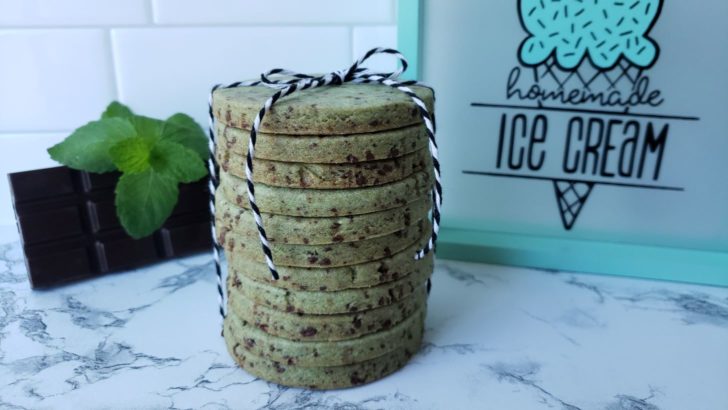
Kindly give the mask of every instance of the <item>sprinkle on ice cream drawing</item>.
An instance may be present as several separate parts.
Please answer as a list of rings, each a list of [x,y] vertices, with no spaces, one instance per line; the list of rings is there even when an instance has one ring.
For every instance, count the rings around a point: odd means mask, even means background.
[[[517,43],[517,64],[509,73],[506,85],[505,103],[472,102],[470,106],[501,110],[498,133],[489,132],[498,137],[493,171],[463,170],[465,174],[524,179],[531,181],[547,181],[552,183],[563,228],[568,231],[573,228],[587,200],[597,185],[634,189],[669,191],[684,191],[683,187],[666,185],[660,182],[672,123],[676,121],[699,121],[698,117],[666,114],[656,111],[666,101],[662,91],[652,85],[649,73],[655,73],[661,49],[650,33],[663,11],[663,0],[518,0],[517,13],[525,37]]]
[[[662,0],[627,0],[623,1],[607,0],[520,0],[519,11],[522,24],[531,35],[522,43],[519,53],[519,58],[524,65],[533,66],[541,64],[553,57],[557,65],[566,70],[572,70],[587,59],[596,67],[602,70],[612,69],[622,58],[636,67],[650,68],[658,58],[659,50],[657,43],[647,36],[661,10]]]

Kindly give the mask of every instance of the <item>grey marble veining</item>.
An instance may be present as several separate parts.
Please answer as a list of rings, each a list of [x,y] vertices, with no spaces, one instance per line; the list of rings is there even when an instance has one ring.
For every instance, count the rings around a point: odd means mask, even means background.
[[[425,344],[406,368],[382,380],[359,388],[334,391],[311,391],[282,387],[255,378],[236,367],[226,352],[220,333],[214,275],[209,256],[203,255],[44,291],[30,291],[20,248],[11,229],[0,230],[0,306],[0,408],[5,409],[393,409],[604,409],[609,410],[728,409],[728,289],[438,260],[430,299]]]

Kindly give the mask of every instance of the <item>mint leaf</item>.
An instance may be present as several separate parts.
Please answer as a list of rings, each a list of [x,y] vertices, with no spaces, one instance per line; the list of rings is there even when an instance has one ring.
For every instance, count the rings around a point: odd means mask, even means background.
[[[178,184],[197,181],[208,173],[204,162],[208,156],[208,145],[205,131],[190,117],[183,114],[176,114],[164,121],[134,114],[130,108],[116,101],[108,105],[100,119],[80,127],[62,142],[47,150],[53,159],[72,168],[93,172],[106,172],[118,169],[123,173],[117,184],[115,204],[119,220],[126,231],[134,238],[148,236],[161,227],[174,208],[178,199]]]
[[[101,119],[111,118],[126,118],[128,119],[134,116],[133,112],[126,106],[116,101],[114,101],[107,106],[106,110],[102,114]]]
[[[179,182],[192,182],[202,178],[208,173],[205,165],[195,152],[177,143],[161,140],[155,142],[143,137],[136,137],[119,143],[110,149],[115,162],[124,173],[117,184],[116,193],[116,202],[117,214],[122,225],[133,238],[140,238],[149,235],[159,228],[170,215],[177,201]]]
[[[116,203],[117,214],[122,225],[133,238],[138,239],[149,235],[161,227],[164,222],[170,215],[178,199],[178,193],[177,181],[166,174],[158,172],[149,167],[146,171],[139,173],[126,173],[121,176],[116,188]]]
[[[77,129],[63,141],[47,150],[52,159],[71,168],[92,172],[102,173],[116,170],[109,153],[109,147],[124,139],[134,137],[136,133],[131,123],[125,119],[117,118],[108,118],[91,122]]]
[[[153,168],[157,171],[173,177],[175,180],[186,183],[197,181],[207,175],[207,169],[204,162],[198,156],[194,151],[177,143],[161,140],[156,143],[152,151],[150,159]]]
[[[161,138],[165,140],[175,142],[193,150],[203,160],[207,160],[209,152],[207,136],[201,127],[192,118],[185,114],[179,113],[168,118],[165,122],[165,126]]]
[[[152,143],[146,139],[139,136],[123,140],[117,143],[110,148],[109,153],[116,168],[123,172],[137,173],[142,172],[150,167],[150,155],[152,151]]]
[[[165,123],[164,121],[144,116],[134,115],[130,120],[136,131],[137,135],[150,141],[155,141],[161,138]]]

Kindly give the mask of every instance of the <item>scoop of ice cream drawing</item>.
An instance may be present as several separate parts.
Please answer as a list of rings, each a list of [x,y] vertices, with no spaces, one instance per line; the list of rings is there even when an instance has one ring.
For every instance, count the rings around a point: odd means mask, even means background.
[[[648,69],[657,59],[659,52],[658,44],[647,36],[658,16],[662,6],[662,0],[519,0],[519,12],[524,27],[530,35],[521,45],[519,57],[524,65],[535,66],[544,62],[552,56],[560,67],[567,70],[575,68],[587,57],[596,68],[605,70],[613,67],[624,57],[631,65]]]

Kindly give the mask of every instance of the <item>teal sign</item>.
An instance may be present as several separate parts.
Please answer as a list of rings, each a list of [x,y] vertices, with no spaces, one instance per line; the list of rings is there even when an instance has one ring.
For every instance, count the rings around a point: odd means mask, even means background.
[[[400,44],[406,54],[419,53],[420,80],[435,87],[444,191],[442,255],[473,260],[728,285],[728,185],[723,181],[728,172],[728,80],[728,55],[718,32],[728,17],[728,3],[712,0],[695,7],[686,2],[663,2],[659,0],[598,1],[560,0],[520,0],[516,3],[467,0],[457,3],[400,1],[400,6],[419,13],[417,42]],[[401,24],[413,27],[411,14]]]

